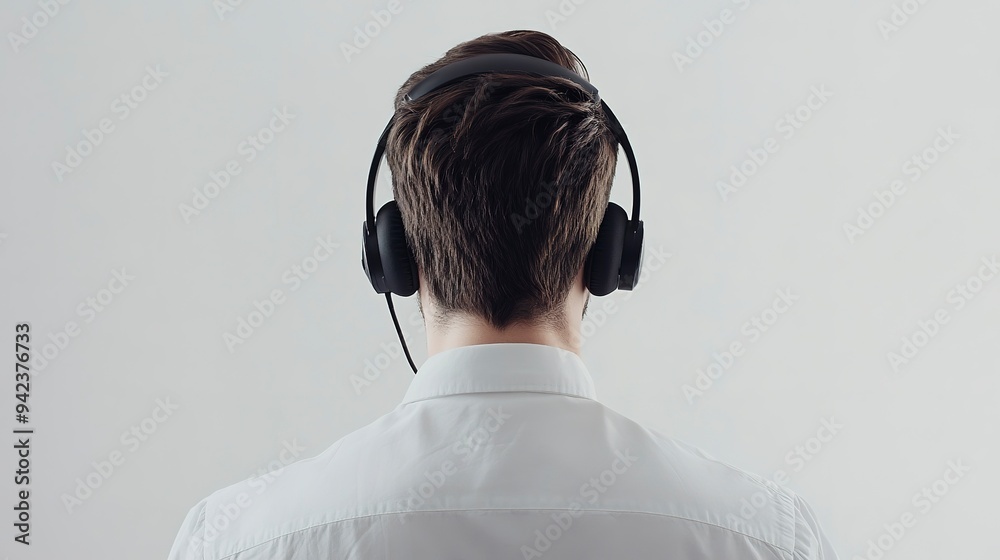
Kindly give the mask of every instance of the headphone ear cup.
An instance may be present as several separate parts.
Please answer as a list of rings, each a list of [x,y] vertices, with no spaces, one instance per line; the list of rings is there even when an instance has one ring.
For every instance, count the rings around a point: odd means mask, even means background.
[[[618,289],[629,290],[635,289],[641,276],[642,266],[644,259],[644,230],[642,220],[638,220],[634,230],[627,224],[620,269]]]
[[[385,280],[385,284],[389,291],[399,296],[404,297],[412,295],[418,288],[419,280],[415,258],[407,242],[402,218],[396,201],[390,201],[383,205],[376,215],[376,233],[378,241],[379,252]]]
[[[619,286],[619,273],[628,217],[624,209],[614,203],[609,203],[601,223],[596,240],[588,255],[585,267],[584,276],[589,292],[595,296],[604,296],[614,291]]]
[[[366,276],[377,293],[382,294],[388,291],[385,284],[379,252],[378,240],[374,230],[369,231],[367,219],[362,225],[362,257],[361,262]]]

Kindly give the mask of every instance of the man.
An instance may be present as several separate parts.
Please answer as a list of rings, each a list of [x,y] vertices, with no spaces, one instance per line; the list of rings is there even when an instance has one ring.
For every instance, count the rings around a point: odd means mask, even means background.
[[[411,75],[395,96],[396,116],[385,146],[406,241],[414,261],[429,353],[399,406],[373,423],[342,438],[319,456],[292,464],[258,496],[252,480],[230,486],[203,499],[188,513],[170,555],[170,559],[531,559],[838,559],[807,503],[787,489],[716,460],[696,448],[647,429],[598,403],[590,375],[580,356],[581,322],[589,300],[587,259],[608,207],[618,145],[600,105],[569,80],[532,74],[493,73],[457,80],[412,103],[405,98],[413,86],[444,65],[480,54],[513,53],[546,59],[585,76],[587,71],[575,55],[543,32],[515,31],[479,37],[450,49],[443,58]]]

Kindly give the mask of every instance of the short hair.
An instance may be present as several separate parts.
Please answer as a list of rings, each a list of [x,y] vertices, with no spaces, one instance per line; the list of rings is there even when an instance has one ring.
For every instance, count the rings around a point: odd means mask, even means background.
[[[562,305],[594,242],[608,204],[617,161],[618,143],[600,106],[582,88],[568,79],[515,73],[493,73],[470,77],[440,88],[410,103],[403,98],[414,85],[444,65],[479,54],[514,53],[544,58],[590,79],[582,60],[549,35],[538,31],[517,30],[481,36],[451,48],[443,57],[412,74],[395,94],[395,122],[387,140],[386,157],[392,176],[394,198],[399,206],[409,245],[426,284],[421,286],[439,309],[438,320],[445,324],[457,311],[480,318],[500,331],[514,324],[543,324],[564,328]]]

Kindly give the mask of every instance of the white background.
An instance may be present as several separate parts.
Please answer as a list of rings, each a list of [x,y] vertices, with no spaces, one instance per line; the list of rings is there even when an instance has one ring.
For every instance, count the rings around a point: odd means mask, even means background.
[[[658,249],[671,256],[635,290],[592,299],[584,355],[602,402],[656,430],[702,447],[719,458],[770,478],[780,468],[814,509],[842,558],[864,557],[881,535],[886,559],[995,558],[996,526],[1000,277],[976,281],[982,258],[1000,255],[997,176],[1000,81],[999,4],[985,0],[895,1],[912,13],[892,31],[893,1],[785,2],[563,2],[495,2],[404,0],[386,25],[371,23],[388,2],[247,2],[221,15],[211,1],[71,2],[47,19],[36,1],[11,0],[3,7],[0,245],[0,339],[12,351],[15,323],[31,322],[34,356],[54,356],[31,371],[31,547],[14,543],[14,437],[0,441],[0,556],[18,558],[164,558],[187,510],[210,492],[275,466],[285,445],[298,445],[309,458],[397,405],[412,378],[381,297],[373,292],[359,265],[364,183],[375,142],[391,113],[393,93],[409,74],[459,42],[510,28],[548,31],[585,61],[591,77],[628,131],[641,169],[647,257]],[[244,343],[228,348],[224,338],[275,288],[286,297]],[[770,137],[780,146],[738,189],[723,198],[717,185]],[[949,318],[906,364],[894,369],[888,358],[940,308]],[[242,171],[196,215],[184,217],[180,209],[234,158]],[[746,349],[693,403],[683,392],[735,340]],[[294,292],[282,274],[311,255],[320,236],[340,245]],[[238,149],[285,106],[295,117],[251,162]],[[799,299],[753,342],[742,326],[772,306],[776,290],[788,288]],[[115,127],[70,173],[52,169],[106,117]],[[951,460],[970,467],[926,512],[912,498],[944,475]],[[916,181],[905,165],[950,127],[957,138]],[[856,236],[844,232],[898,178],[907,190]],[[142,84],[149,66],[167,73],[127,115],[114,101]],[[16,430],[13,373],[4,376],[0,431]],[[627,167],[622,156],[612,200],[631,205]],[[778,121],[797,110],[809,118],[787,138]],[[882,535],[907,512],[917,521],[897,539]],[[967,282],[980,291],[959,310],[952,289]],[[105,480],[94,468],[117,450],[124,459]],[[830,417],[843,426],[832,439],[810,441]],[[89,476],[101,485],[76,505],[66,505]],[[416,363],[427,357],[421,332],[410,326]],[[152,421],[159,398],[178,407],[161,422]],[[396,299],[404,324],[416,310],[415,299]],[[368,361],[386,366],[356,389]],[[803,110],[815,85],[832,94]],[[146,439],[135,446],[121,436],[135,425]],[[389,175],[382,174],[377,205],[389,199]],[[109,297],[101,311],[86,312],[87,298]],[[730,9],[718,37],[703,30]],[[123,290],[112,275],[123,267],[133,278]],[[46,23],[33,34],[23,29],[32,16]],[[597,315],[606,300],[615,302],[614,313]],[[60,335],[73,320],[77,336]]]

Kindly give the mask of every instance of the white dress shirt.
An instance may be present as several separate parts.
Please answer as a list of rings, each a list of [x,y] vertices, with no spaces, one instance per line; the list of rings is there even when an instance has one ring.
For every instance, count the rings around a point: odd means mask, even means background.
[[[292,463],[264,484],[255,477],[219,490],[197,503],[186,516],[169,556],[169,560],[468,559],[737,559],[838,560],[807,502],[791,491],[715,459],[699,449],[646,428],[597,402],[590,373],[578,355],[549,345],[502,343],[461,347],[432,355],[419,369],[401,403],[376,421],[345,436],[316,457]]]

